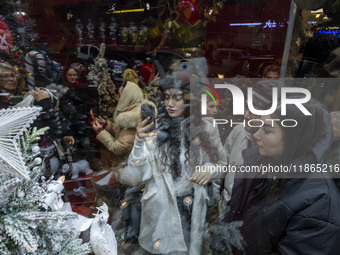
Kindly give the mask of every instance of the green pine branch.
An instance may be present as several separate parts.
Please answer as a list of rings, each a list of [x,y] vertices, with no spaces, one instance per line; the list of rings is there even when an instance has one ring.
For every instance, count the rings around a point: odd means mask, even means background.
[[[4,224],[4,228],[5,232],[15,243],[23,248],[28,252],[33,252],[37,249],[38,245],[27,225],[22,221],[14,217],[13,218],[8,215],[6,216],[5,216],[3,220]]]
[[[77,214],[72,212],[52,211],[47,211],[43,208],[42,203],[47,190],[47,183],[43,180],[41,183],[40,179],[42,174],[40,164],[34,160],[40,152],[32,152],[33,147],[48,128],[38,129],[34,128],[29,132],[25,132],[18,142],[24,160],[29,171],[29,180],[21,180],[6,173],[0,172],[0,255],[5,254],[21,255],[28,254],[51,255],[57,254],[68,255],[84,255],[90,253],[91,249],[88,243],[82,244],[82,240],[78,238],[80,233],[69,227],[66,223],[68,220],[76,218]]]
[[[46,127],[39,129],[35,127],[34,127],[31,132],[27,131],[24,134],[21,138],[19,144],[19,146],[23,155],[24,161],[27,162],[31,162],[36,157],[40,154],[40,152],[32,153],[31,149],[34,145],[38,145],[37,144],[36,142],[40,140],[40,136],[44,135],[44,134],[49,128],[50,127]],[[33,164],[28,167],[34,167],[34,165]]]
[[[7,200],[12,194],[15,191],[17,186],[21,183],[22,183],[22,180],[18,178],[14,178],[12,179],[6,180],[6,181],[2,183],[0,181],[0,205],[7,201]]]
[[[64,221],[70,219],[74,219],[78,217],[75,213],[67,212],[56,211],[50,212],[41,212],[37,211],[33,212],[31,211],[27,211],[29,212],[20,212],[16,214],[16,217],[22,220],[27,221]]]

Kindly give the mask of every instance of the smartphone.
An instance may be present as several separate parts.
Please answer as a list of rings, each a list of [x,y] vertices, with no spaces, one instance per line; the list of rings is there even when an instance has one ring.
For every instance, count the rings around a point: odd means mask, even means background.
[[[152,122],[155,123],[155,109],[152,105],[148,104],[142,104],[141,107],[142,121],[146,119],[146,118],[150,116],[151,117],[146,124],[146,126],[152,123]],[[154,131],[155,127],[155,125],[151,126],[146,132],[147,133]]]
[[[95,121],[95,115],[93,114],[93,110],[90,110],[91,118],[92,116],[93,121]]]

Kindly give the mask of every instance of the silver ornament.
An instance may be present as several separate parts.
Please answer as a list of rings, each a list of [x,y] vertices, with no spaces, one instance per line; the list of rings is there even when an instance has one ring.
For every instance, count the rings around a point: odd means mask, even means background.
[[[34,162],[39,165],[42,163],[42,159],[39,157],[38,157],[34,159]]]
[[[25,192],[21,190],[17,192],[17,197],[19,198],[23,198],[25,196]]]
[[[32,147],[32,152],[35,153],[36,153],[40,151],[40,147],[36,145]]]

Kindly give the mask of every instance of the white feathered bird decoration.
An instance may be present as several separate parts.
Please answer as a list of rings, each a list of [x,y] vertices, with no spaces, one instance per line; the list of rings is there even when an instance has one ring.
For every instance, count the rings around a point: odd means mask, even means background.
[[[103,205],[99,207],[97,207],[98,211],[92,223],[90,233],[90,243],[92,247],[93,252],[97,255],[117,255],[117,242],[115,238],[115,235],[111,227],[107,222],[109,217],[108,207],[104,202]]]

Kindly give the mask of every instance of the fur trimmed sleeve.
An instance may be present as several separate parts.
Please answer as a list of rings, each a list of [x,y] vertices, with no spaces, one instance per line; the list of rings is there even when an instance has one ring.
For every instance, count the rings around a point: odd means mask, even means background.
[[[226,158],[226,153],[222,145],[219,133],[217,126],[214,127],[211,122],[209,118],[203,118],[202,120],[204,123],[204,129],[207,133],[209,137],[210,142],[210,146],[214,147],[216,149],[217,157],[217,162],[212,163],[210,162],[205,162],[204,165],[209,166],[214,166],[218,165],[222,167],[227,165],[228,163],[227,156]],[[222,171],[221,172],[215,171],[216,172],[212,172],[212,178],[222,178],[227,174]]]
[[[145,145],[147,144],[151,144],[147,142],[154,141],[154,139],[149,137],[147,141],[140,139],[136,136],[133,148],[130,154],[128,161],[128,165],[120,172],[119,179],[121,183],[133,186],[137,185],[151,179],[153,171],[154,166],[154,161],[152,160],[153,150],[150,146]]]

